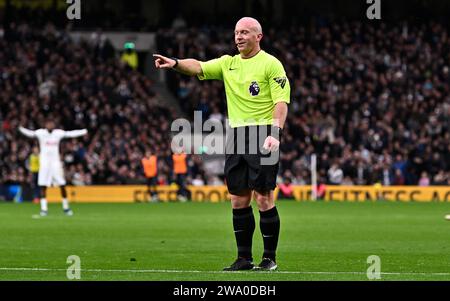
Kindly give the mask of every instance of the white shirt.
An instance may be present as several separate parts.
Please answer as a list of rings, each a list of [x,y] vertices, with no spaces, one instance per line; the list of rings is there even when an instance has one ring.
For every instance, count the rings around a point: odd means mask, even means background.
[[[60,160],[59,146],[61,139],[66,138],[75,138],[87,134],[87,130],[85,129],[80,130],[66,131],[59,129],[55,129],[50,132],[46,129],[39,129],[35,131],[31,130],[21,127],[19,127],[20,132],[26,136],[30,138],[37,138],[39,142],[40,150],[40,162],[47,162],[49,161]]]
[[[330,168],[328,171],[328,175],[329,179],[332,184],[341,184],[343,180],[343,175],[344,177],[343,171],[339,168]]]

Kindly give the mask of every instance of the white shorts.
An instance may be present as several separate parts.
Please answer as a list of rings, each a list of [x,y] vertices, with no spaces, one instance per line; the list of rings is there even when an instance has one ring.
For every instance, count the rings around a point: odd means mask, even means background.
[[[41,165],[39,170],[38,179],[38,185],[40,186],[44,186],[49,187],[53,185],[51,184],[58,186],[62,186],[66,185],[66,181],[64,177],[64,174],[63,169],[61,164],[55,164],[51,165]]]

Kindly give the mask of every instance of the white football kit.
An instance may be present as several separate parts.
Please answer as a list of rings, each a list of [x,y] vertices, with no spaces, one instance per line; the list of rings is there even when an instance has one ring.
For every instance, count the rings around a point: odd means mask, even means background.
[[[46,129],[39,129],[34,131],[21,127],[19,129],[21,133],[30,138],[38,138],[40,149],[40,166],[38,176],[38,185],[49,187],[53,184],[59,186],[67,185],[64,175],[63,168],[59,152],[59,145],[62,138],[75,138],[87,134],[87,130],[85,129],[80,130],[66,131],[59,129],[55,129],[50,132]]]

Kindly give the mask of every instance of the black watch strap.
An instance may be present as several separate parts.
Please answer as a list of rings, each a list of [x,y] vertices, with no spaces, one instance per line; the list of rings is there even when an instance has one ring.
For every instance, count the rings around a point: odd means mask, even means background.
[[[177,67],[179,62],[178,58],[172,57],[171,59],[175,60],[175,65],[171,68],[176,68]]]
[[[271,127],[271,131],[270,135],[275,138],[279,140],[281,139],[282,133],[282,129],[280,127],[272,125]]]

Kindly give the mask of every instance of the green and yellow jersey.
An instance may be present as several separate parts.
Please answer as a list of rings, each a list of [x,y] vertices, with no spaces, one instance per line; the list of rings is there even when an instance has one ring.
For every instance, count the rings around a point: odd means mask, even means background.
[[[222,80],[224,83],[227,101],[229,123],[232,128],[236,127],[254,125],[264,125],[273,124],[273,112],[276,103],[281,102],[290,103],[290,85],[283,67],[280,61],[273,56],[262,50],[250,59],[244,59],[239,55],[231,56],[227,55],[205,62],[200,62],[203,73],[197,77],[201,80]]]

